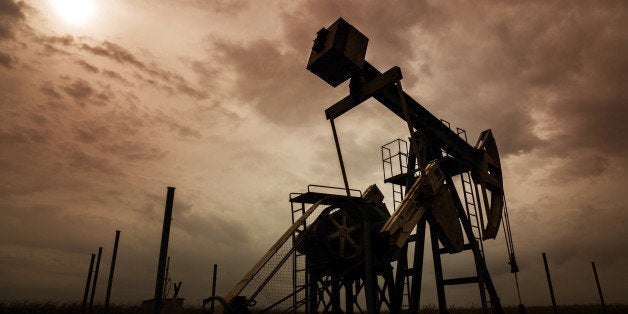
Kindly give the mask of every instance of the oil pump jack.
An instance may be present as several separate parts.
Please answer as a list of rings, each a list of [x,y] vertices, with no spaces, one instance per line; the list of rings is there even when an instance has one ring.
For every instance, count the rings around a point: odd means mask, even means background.
[[[453,131],[404,91],[401,84],[402,74],[399,67],[394,67],[382,73],[365,60],[368,38],[342,18],[318,32],[308,62],[307,69],[334,87],[350,79],[348,95],[324,111],[331,125],[344,183],[343,194],[315,191],[330,187],[310,185],[307,192],[290,194],[293,224],[247,274],[224,298],[214,297],[231,313],[246,313],[251,306],[264,311],[352,313],[357,312],[377,313],[383,311],[417,313],[419,309],[426,229],[429,225],[439,308],[441,313],[447,313],[445,287],[450,285],[477,284],[484,313],[503,313],[502,306],[486,265],[482,242],[497,236],[502,219],[507,233],[509,260],[513,274],[518,272],[507,218],[500,160],[495,140],[490,129],[482,132],[475,146],[468,145],[463,129]],[[394,155],[400,159],[399,173],[385,177],[385,182],[393,185],[402,197],[391,215],[383,201],[384,196],[375,184],[362,191],[350,189],[346,174],[334,121],[371,97],[375,99],[404,121],[409,130],[409,150],[400,150]],[[444,279],[440,255],[466,252],[470,252],[475,272],[474,276]],[[395,140],[399,147],[408,146],[406,140]],[[383,157],[385,165],[391,162],[389,150],[388,158]],[[460,198],[454,178],[462,190]]]

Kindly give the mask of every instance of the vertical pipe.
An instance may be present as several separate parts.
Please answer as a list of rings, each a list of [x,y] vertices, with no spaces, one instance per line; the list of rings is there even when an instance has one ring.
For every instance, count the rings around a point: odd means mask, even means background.
[[[119,240],[120,232],[119,230],[116,230],[115,240],[114,241],[114,245],[111,262],[109,276],[108,280],[105,300],[104,307],[104,313],[107,314],[109,313],[109,305],[112,286],[113,278],[115,267]]]
[[[92,307],[95,295],[96,288],[99,271],[99,267],[102,253],[102,247],[99,247],[97,257],[96,266],[94,271],[94,275],[92,284],[92,288],[90,300],[89,302],[88,313],[92,313]]]
[[[214,297],[215,295],[216,286],[217,274],[217,264],[214,264],[213,266],[213,270],[212,287],[211,296]],[[214,311],[214,300],[211,301],[210,313],[213,313]]]
[[[330,122],[337,152],[339,160],[341,170],[346,191],[347,196],[350,196],[350,190],[346,173],[342,156],[340,148],[334,121],[334,119],[330,119]]]
[[[174,195],[175,187],[167,187],[167,197],[166,201],[163,225],[161,243],[159,256],[157,273],[154,297],[154,301],[153,314],[160,314],[161,312],[162,301],[163,295],[167,254],[172,213]]]
[[[602,292],[601,287],[596,269],[595,262],[592,261],[591,263],[592,265],[593,271],[595,278],[598,291],[600,298],[601,303],[603,312],[605,314],[607,313],[605,304]]]
[[[92,274],[94,263],[95,258],[95,254],[92,253],[91,256],[90,264],[86,283],[84,293],[81,312],[83,314],[87,313],[86,312],[87,305],[87,301],[89,294],[89,290]]]
[[[553,313],[557,314],[557,308],[554,293],[552,284],[548,265],[546,255],[546,253],[542,253],[545,269],[547,279],[551,298],[553,309]]]

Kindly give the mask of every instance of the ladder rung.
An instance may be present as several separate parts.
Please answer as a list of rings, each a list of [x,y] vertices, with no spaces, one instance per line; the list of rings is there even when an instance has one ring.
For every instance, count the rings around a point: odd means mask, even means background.
[[[464,277],[448,279],[443,280],[443,284],[446,285],[458,285],[463,284],[476,283],[479,281],[477,276],[472,276],[474,277]]]

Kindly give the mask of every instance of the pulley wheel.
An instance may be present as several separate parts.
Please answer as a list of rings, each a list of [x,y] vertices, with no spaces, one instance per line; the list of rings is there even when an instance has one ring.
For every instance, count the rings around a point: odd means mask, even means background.
[[[324,210],[321,214],[321,219],[319,228],[319,236],[323,243],[326,251],[331,255],[344,261],[350,261],[361,255],[364,250],[363,241],[363,227],[362,220],[358,218],[357,210],[351,204],[341,203],[342,204],[332,205]]]

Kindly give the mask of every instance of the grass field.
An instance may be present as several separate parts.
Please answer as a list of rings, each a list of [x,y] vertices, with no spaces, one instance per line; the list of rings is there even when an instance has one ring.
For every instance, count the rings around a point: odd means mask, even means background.
[[[0,301],[0,314],[80,314],[81,310],[81,304],[76,303],[36,302],[19,301]],[[600,305],[567,305],[558,307],[558,314],[587,314],[598,313],[602,314],[602,310]],[[140,305],[112,305],[110,308],[110,313],[115,314],[138,314],[142,313],[142,309]],[[551,306],[530,306],[526,308],[526,314],[537,314],[553,313]],[[607,305],[607,313],[611,314],[628,313],[628,305],[618,304]],[[477,308],[449,308],[450,314],[469,314],[482,313],[481,309]],[[200,308],[188,307],[180,314],[191,314],[204,313]],[[438,309],[433,306],[429,306],[422,309],[420,313],[431,314],[438,313]],[[519,313],[517,307],[506,307],[504,312],[515,314]],[[95,304],[92,313],[103,313],[103,307]]]

